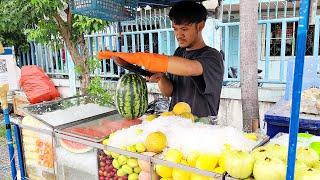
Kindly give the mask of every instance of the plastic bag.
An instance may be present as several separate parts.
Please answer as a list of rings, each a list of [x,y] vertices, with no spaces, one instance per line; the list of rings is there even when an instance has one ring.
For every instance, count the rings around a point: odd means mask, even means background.
[[[51,80],[40,67],[34,66],[23,66],[21,70],[20,86],[24,91],[30,103],[34,104],[37,103],[45,101],[49,101],[54,99],[58,97],[60,97],[60,95],[58,91]]]

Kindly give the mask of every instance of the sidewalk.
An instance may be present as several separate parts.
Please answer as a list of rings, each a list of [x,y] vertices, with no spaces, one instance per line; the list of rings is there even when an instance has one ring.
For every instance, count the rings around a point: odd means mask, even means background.
[[[12,179],[11,176],[10,162],[9,161],[8,148],[6,142],[5,134],[1,134],[0,137],[0,180],[10,180]],[[17,175],[18,173],[19,175],[18,170],[19,172],[18,168],[17,153],[15,150],[15,159],[17,171]],[[1,120],[0,123],[0,128],[3,128],[4,125]],[[20,177],[16,178],[19,179],[20,179]]]

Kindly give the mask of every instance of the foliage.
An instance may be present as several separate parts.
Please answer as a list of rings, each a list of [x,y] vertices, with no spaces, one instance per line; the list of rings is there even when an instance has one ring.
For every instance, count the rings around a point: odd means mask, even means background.
[[[91,18],[79,15],[73,15],[67,3],[67,0],[0,0],[0,40],[4,41],[4,44],[8,46],[14,45],[17,49],[21,49],[21,46],[26,47],[28,46],[28,41],[34,41],[41,44],[54,46],[61,45],[63,41],[73,61],[77,67],[80,74],[81,72],[81,90],[84,94],[90,80],[89,75],[90,64],[88,48],[84,36],[86,34],[102,30],[108,23],[105,21],[98,19]]]
[[[6,46],[14,46],[18,48],[26,50],[28,49],[27,38],[23,29],[32,27],[33,22],[37,22],[38,18],[34,14],[30,3],[27,3],[28,0],[0,0],[0,41]]]
[[[99,76],[95,75],[91,80],[87,88],[87,93],[95,98],[100,105],[104,105],[112,103],[113,105],[113,94],[107,87],[105,83],[104,85],[103,79]],[[89,68],[90,72],[94,72],[96,69],[101,68],[101,61],[100,61],[96,58],[92,58],[88,61],[89,63]]]
[[[98,76],[96,76],[92,78],[87,89],[88,94],[94,97],[100,105],[113,104],[113,95],[112,91],[108,90],[106,86],[107,85],[104,85],[102,78]]]
[[[59,17],[64,20],[63,26],[67,27],[71,35],[70,39],[76,43],[77,41],[83,34],[95,32],[103,29],[107,24],[107,22],[99,19],[91,18],[79,15],[72,15],[68,20],[68,15],[69,9],[66,1],[60,0],[0,0],[0,41],[3,41],[5,45],[12,46],[10,45],[21,46],[27,46],[27,42],[34,41],[41,44],[58,44],[62,42],[61,31],[61,27],[59,26],[56,18]]]

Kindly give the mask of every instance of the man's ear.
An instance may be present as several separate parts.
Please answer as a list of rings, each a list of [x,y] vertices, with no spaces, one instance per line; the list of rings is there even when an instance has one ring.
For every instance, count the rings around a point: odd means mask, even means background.
[[[205,21],[202,21],[196,25],[199,27],[197,27],[199,31],[202,31],[205,25]]]

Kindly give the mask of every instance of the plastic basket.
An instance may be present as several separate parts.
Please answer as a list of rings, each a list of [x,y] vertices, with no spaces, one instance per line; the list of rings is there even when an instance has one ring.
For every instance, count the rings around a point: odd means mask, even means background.
[[[135,0],[69,0],[69,5],[71,9],[72,13],[87,16],[93,18],[97,18],[102,19],[108,21],[119,21],[130,20],[134,19],[135,15],[135,9],[137,5],[137,1]]]

